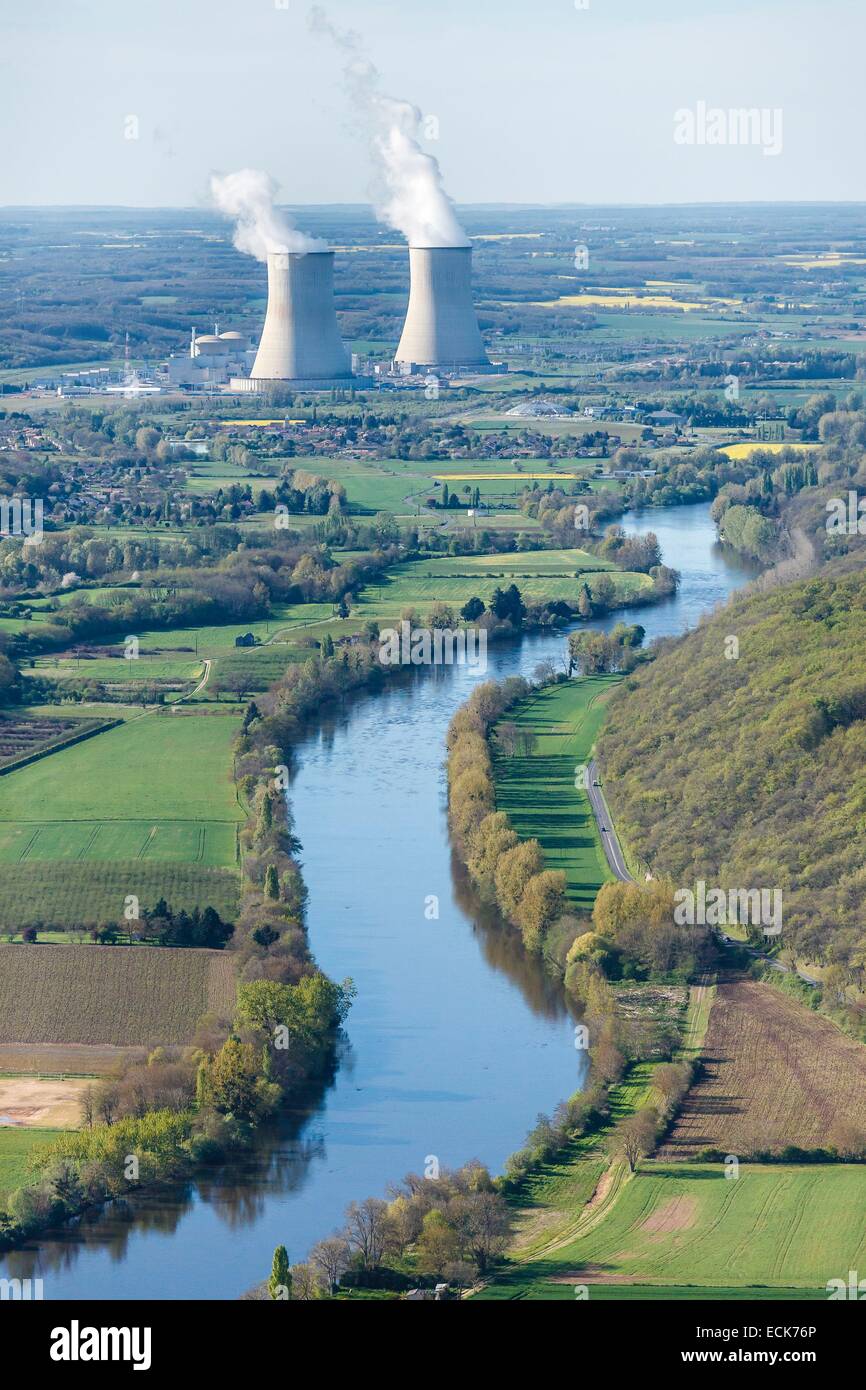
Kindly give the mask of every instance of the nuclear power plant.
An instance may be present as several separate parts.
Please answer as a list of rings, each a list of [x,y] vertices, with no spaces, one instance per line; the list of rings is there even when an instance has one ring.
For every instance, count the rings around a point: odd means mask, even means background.
[[[193,330],[188,355],[171,355],[159,379],[192,391],[260,393],[277,383],[300,390],[331,390],[344,384],[351,389],[398,382],[428,384],[432,373],[438,379],[508,371],[505,365],[491,364],[484,347],[472,297],[472,250],[471,246],[410,247],[410,296],[402,334],[395,357],[384,362],[358,356],[350,360],[339,332],[334,291],[334,251],[324,250],[267,253],[268,300],[265,321],[257,350],[236,331],[199,335]]]
[[[404,328],[395,359],[397,366],[404,368],[412,364],[448,372],[470,367],[482,370],[490,367],[475,313],[472,295],[472,247],[410,247],[410,297]]]
[[[334,296],[334,253],[329,250],[302,253],[271,252],[267,258],[268,280],[268,301],[265,322],[257,354],[249,377],[232,379],[231,389],[246,391],[262,391],[275,381],[310,389],[332,387],[336,382],[352,380],[350,363],[339,333]]]

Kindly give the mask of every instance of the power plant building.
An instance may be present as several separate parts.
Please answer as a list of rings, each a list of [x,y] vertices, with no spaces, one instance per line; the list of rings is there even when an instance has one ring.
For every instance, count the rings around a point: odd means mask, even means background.
[[[188,355],[170,355],[165,371],[169,385],[206,389],[228,385],[232,377],[240,373],[248,373],[254,359],[254,353],[249,338],[235,331],[199,335],[193,327]]]
[[[334,296],[334,252],[323,251],[302,253],[275,252],[268,255],[268,306],[261,340],[249,377],[231,380],[232,388],[241,391],[262,391],[275,382],[310,389],[331,387],[339,383],[353,381],[350,361],[339,333]]]
[[[223,389],[241,393],[260,393],[277,383],[299,390],[328,390],[343,384],[364,388],[377,382],[437,374],[454,376],[507,371],[507,367],[491,364],[484,347],[472,298],[472,247],[410,247],[411,288],[405,323],[395,358],[387,367],[363,358],[350,359],[340,335],[334,293],[334,252],[269,252],[267,259],[268,289],[267,312],[257,350],[246,335],[233,331],[198,334],[193,328],[188,355],[171,355],[159,377],[166,385],[208,392]]]
[[[395,358],[397,370],[413,367],[453,372],[468,368],[480,371],[493,371],[483,343],[472,298],[472,247],[410,247],[410,297],[404,328]]]

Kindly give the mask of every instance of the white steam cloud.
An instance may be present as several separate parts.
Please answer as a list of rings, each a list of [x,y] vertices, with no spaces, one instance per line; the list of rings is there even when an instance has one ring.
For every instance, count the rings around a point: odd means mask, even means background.
[[[244,169],[225,175],[212,175],[210,181],[211,198],[218,210],[236,222],[233,244],[240,251],[264,262],[270,252],[314,252],[326,249],[326,244],[299,231],[288,216],[274,207],[277,184],[265,171]]]
[[[334,26],[321,6],[313,5],[309,19],[311,31],[329,38],[345,57],[344,76],[350,98],[368,133],[377,180],[371,196],[377,218],[406,237],[409,245],[423,247],[449,247],[470,245],[444,186],[438,161],[422,149],[420,140],[423,117],[419,109],[408,101],[396,99],[382,92],[380,73],[364,55],[361,40],[357,33],[340,31]]]

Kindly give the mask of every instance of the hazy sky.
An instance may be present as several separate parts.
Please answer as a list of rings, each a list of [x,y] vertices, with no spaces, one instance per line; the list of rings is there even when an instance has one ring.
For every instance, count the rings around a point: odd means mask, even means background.
[[[426,147],[440,159],[448,191],[460,202],[631,202],[866,199],[864,52],[866,4],[857,0],[593,0],[581,11],[572,0],[328,0],[325,7],[336,24],[359,30],[390,94],[410,99],[439,120],[440,136]],[[277,179],[285,202],[362,202],[370,184],[365,152],[343,92],[338,54],[307,31],[308,0],[0,0],[0,201],[4,204],[116,204],[164,206],[204,204],[209,173],[250,166],[266,169]],[[782,109],[782,154],[767,158],[760,147],[675,144],[674,113],[702,101],[710,107]]]

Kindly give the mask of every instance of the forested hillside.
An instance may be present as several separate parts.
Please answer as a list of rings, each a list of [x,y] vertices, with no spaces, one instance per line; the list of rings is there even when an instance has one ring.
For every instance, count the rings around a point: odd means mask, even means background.
[[[862,987],[866,948],[866,576],[860,573],[817,578],[739,599],[683,639],[668,645],[653,664],[634,676],[614,695],[599,747],[609,800],[622,836],[640,859],[685,887],[700,878],[726,888],[781,888],[784,895],[783,942],[808,959],[843,966],[848,979]]]

